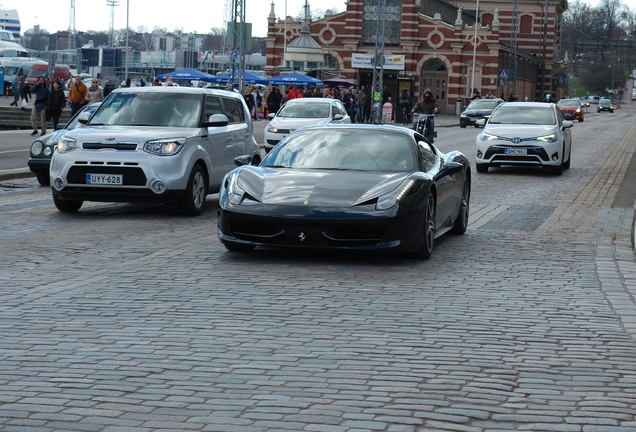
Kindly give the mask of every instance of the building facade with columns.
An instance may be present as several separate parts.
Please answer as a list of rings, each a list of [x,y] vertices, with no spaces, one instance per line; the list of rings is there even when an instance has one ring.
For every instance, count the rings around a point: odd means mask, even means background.
[[[464,103],[478,91],[483,97],[489,93],[507,99],[512,95],[519,100],[537,100],[549,95],[555,100],[566,95],[567,54],[560,51],[561,16],[568,6],[567,0],[480,0],[478,12],[475,0],[386,0],[384,34],[384,61],[383,83],[394,97],[405,87],[418,96],[428,87],[433,91],[443,112],[455,113],[457,101]],[[268,20],[267,53],[267,73],[275,75],[293,70],[308,73],[323,79],[338,76],[365,86],[370,86],[373,78],[372,60],[376,52],[376,41],[378,33],[379,0],[348,0],[345,12],[334,14],[328,11],[322,19],[315,21],[296,21],[291,18],[277,19],[274,0]],[[305,56],[298,48],[305,47]]]

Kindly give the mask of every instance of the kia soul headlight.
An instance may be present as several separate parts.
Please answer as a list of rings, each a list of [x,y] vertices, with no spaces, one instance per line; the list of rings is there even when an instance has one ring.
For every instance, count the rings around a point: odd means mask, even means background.
[[[148,141],[144,144],[143,151],[153,154],[163,156],[168,156],[176,154],[182,149],[186,142],[186,138],[173,138],[169,139],[160,139]]]
[[[77,147],[77,142],[76,140],[72,138],[64,137],[59,142],[57,146],[57,151],[60,153],[66,153],[75,150]]]

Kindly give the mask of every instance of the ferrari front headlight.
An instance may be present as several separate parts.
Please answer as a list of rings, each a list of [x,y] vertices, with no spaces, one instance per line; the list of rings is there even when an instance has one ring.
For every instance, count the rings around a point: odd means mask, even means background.
[[[402,198],[410,193],[415,181],[410,179],[401,184],[399,187],[388,193],[382,196],[378,197],[376,205],[376,210],[380,211],[389,209],[396,205]]]
[[[239,186],[238,181],[239,176],[237,172],[233,174],[229,175],[226,184],[227,199],[231,204],[238,205],[242,203],[245,193],[245,191]]]

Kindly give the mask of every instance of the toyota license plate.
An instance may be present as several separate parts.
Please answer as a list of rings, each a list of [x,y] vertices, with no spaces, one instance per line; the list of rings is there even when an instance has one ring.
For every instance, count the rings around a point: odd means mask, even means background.
[[[90,173],[86,175],[86,184],[112,185],[123,185],[123,175],[119,174],[90,174]]]
[[[526,155],[527,153],[527,149],[523,148],[507,148],[505,152],[505,154],[512,155]]]

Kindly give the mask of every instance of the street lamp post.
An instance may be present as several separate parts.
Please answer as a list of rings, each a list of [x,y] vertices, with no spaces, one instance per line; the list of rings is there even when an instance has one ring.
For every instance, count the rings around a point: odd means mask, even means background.
[[[471,86],[469,98],[472,98],[474,93],[476,60],[477,33],[477,28],[479,21],[479,0],[476,0],[476,14],[474,26],[473,49],[472,69]]]

